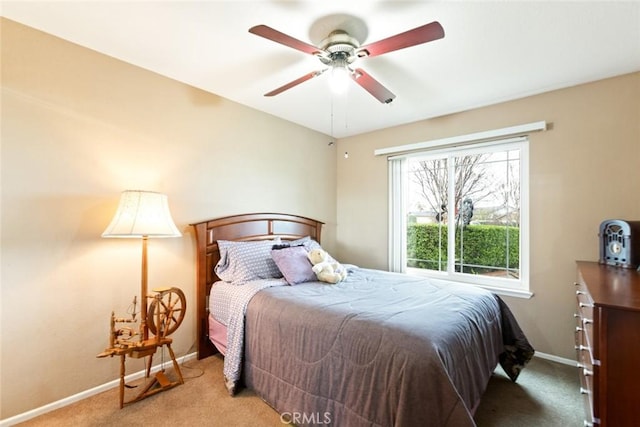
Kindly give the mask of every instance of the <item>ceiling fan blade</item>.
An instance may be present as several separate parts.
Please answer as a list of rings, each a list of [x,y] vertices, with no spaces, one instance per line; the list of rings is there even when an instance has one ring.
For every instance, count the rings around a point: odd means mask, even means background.
[[[435,21],[430,23],[379,41],[360,47],[357,54],[362,57],[366,56],[371,57],[432,41],[439,39],[444,37],[444,30],[439,22]]]
[[[358,84],[382,103],[388,104],[391,103],[396,96],[380,83],[363,70],[358,68],[351,74],[351,78]]]
[[[257,35],[292,48],[313,55],[321,53],[321,52],[317,47],[296,39],[281,32],[265,25],[258,25],[249,29],[250,33]]]
[[[263,95],[269,97],[277,95],[304,82],[309,80],[322,74],[327,69],[312,72],[305,75],[270,92]]]

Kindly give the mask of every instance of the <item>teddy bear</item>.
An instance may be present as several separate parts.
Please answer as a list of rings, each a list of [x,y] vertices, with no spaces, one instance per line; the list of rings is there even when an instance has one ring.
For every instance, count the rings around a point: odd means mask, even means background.
[[[312,269],[319,281],[321,281],[333,284],[337,283],[342,280],[347,276],[347,271],[341,264],[331,258],[327,252],[319,248],[309,250],[308,257],[312,265]]]

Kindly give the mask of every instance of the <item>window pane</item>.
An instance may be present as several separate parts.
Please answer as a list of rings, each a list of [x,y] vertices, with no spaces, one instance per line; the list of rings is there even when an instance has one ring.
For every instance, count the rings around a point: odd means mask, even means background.
[[[408,166],[409,184],[407,219],[407,267],[441,271],[447,271],[447,259],[448,183],[448,175],[447,158],[432,158],[424,157],[411,159]]]
[[[519,249],[520,195],[519,150],[511,150],[477,155],[457,157],[455,161],[456,226],[455,251],[455,271],[470,274],[509,278],[519,278]]]

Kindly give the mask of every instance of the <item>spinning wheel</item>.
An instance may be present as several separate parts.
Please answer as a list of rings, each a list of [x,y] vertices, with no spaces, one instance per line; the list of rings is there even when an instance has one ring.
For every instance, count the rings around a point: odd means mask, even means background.
[[[134,299],[131,318],[116,318],[113,311],[111,317],[111,330],[109,347],[96,357],[120,355],[120,409],[127,403],[132,403],[138,401],[154,394],[184,383],[183,377],[171,346],[173,340],[167,336],[176,331],[184,319],[186,310],[186,299],[184,293],[179,288],[173,287],[169,288],[154,289],[155,295],[146,297],[152,300],[147,308],[143,303],[139,334],[134,334],[131,327],[115,327],[121,323],[136,323],[136,299]],[[145,386],[135,398],[125,403],[124,399],[125,379],[125,362],[126,356],[133,358],[149,357],[146,366],[146,378],[150,377],[153,357],[157,349],[166,346],[178,379],[171,382],[165,374],[163,366],[155,375],[154,379]],[[138,341],[132,340],[133,336],[143,338]],[[148,338],[148,332],[152,333],[154,337]]]
[[[150,332],[157,336],[165,337],[176,331],[182,322],[185,316],[186,306],[186,299],[184,294],[179,288],[174,287],[166,289],[153,289],[158,293],[153,298],[148,308],[146,323]]]

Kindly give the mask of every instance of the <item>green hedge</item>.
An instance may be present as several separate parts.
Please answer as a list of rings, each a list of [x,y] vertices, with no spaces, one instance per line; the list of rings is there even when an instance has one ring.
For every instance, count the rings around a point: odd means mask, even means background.
[[[519,228],[513,227],[490,225],[470,225],[464,228],[456,228],[456,253],[457,263],[460,259],[460,239],[463,239],[462,263],[488,267],[488,269],[464,266],[464,272],[481,274],[492,270],[491,267],[515,269],[519,269]],[[446,248],[448,229],[447,225],[410,223],[407,230],[407,252],[408,266],[436,270],[446,270],[447,257]],[[507,265],[507,232],[509,236],[509,265]],[[441,246],[442,253],[438,252]]]

